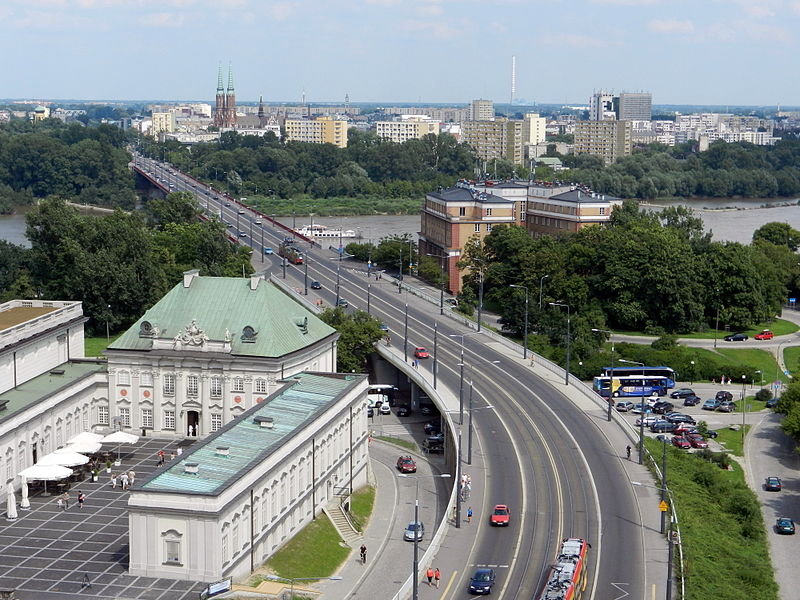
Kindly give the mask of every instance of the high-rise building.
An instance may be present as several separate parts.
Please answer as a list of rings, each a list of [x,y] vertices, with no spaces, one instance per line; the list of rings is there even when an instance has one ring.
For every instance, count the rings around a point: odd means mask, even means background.
[[[416,116],[412,117],[406,117],[396,121],[378,121],[376,124],[376,133],[380,138],[389,140],[393,142],[400,143],[410,139],[420,139],[426,135],[431,134],[438,135],[440,130],[440,123],[425,117]]]
[[[470,120],[475,121],[487,121],[495,119],[495,113],[492,100],[477,99],[472,101],[470,108]]]
[[[574,154],[588,154],[600,157],[607,164],[613,164],[619,157],[631,154],[632,142],[632,127],[630,121],[603,120],[605,121],[592,120],[576,122],[574,137]]]
[[[288,141],[297,141],[313,143],[330,143],[342,148],[347,147],[347,136],[348,122],[344,120],[337,120],[330,117],[318,117],[312,120],[306,119],[286,119],[284,125],[285,136]]]
[[[176,117],[173,111],[167,112],[152,112],[152,123],[150,133],[154,138],[158,138],[161,133],[170,133],[176,131]]]
[[[620,120],[626,120],[649,121],[652,117],[652,95],[649,93],[637,93],[621,92],[618,98],[614,98],[616,117]]]
[[[495,159],[505,159],[517,164],[522,164],[524,157],[524,139],[525,121],[502,118],[498,118],[494,120],[475,120],[467,121],[462,124],[462,141],[470,145],[480,159],[487,161]]]
[[[524,115],[524,144],[538,144],[544,142],[546,137],[546,120],[544,117],[540,117],[538,113],[528,113]]]
[[[616,118],[614,110],[614,99],[613,94],[603,91],[594,92],[590,98],[589,105],[589,120],[592,121],[612,120]]]
[[[213,122],[214,126],[221,128],[231,128],[235,126],[236,122],[236,105],[232,71],[229,65],[228,78],[228,84],[227,89],[223,87],[222,71],[221,64],[218,71],[218,87],[217,85]]]

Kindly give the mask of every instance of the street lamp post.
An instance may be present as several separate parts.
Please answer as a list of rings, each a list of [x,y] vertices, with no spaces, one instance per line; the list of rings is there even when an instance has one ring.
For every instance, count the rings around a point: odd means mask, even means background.
[[[408,305],[406,302],[404,310],[404,360],[407,364],[408,354]]]
[[[528,324],[529,302],[529,291],[527,286],[520,285],[514,284],[510,284],[510,288],[516,288],[523,289],[525,294],[525,306],[524,329],[524,336],[523,359],[527,359],[528,343]]]
[[[337,262],[337,268],[336,275],[337,273],[336,282],[336,304],[334,308],[338,308],[339,304],[340,296],[340,263]]]
[[[549,278],[549,274],[545,274],[540,278],[539,295],[539,310],[541,313],[542,307],[542,301],[543,283],[544,279]]]
[[[261,250],[261,262],[264,263],[264,258],[265,254],[264,249],[264,229],[263,224],[260,228]]]
[[[434,321],[434,334],[433,357],[432,373],[433,375],[433,384],[435,390],[437,388],[438,370],[438,364],[437,360],[438,350],[438,322]]]
[[[690,364],[691,368],[690,381],[690,385],[693,385],[693,381],[695,372],[695,361],[691,359]]]
[[[615,348],[614,343],[612,340],[611,355],[611,362],[609,382],[609,395],[607,403],[607,420],[609,423],[612,419],[613,387],[614,385],[613,379],[614,369],[614,356]],[[608,330],[604,330],[596,328],[592,328],[591,331],[598,333],[605,333],[611,336],[612,332]]]
[[[565,385],[569,385],[569,373],[571,349],[570,328],[570,307],[567,303],[551,302],[548,305],[562,307],[566,307],[567,311],[566,343],[566,357],[565,380]]]
[[[741,436],[743,449],[744,449],[745,435],[746,414],[747,410],[746,399],[746,376],[744,373],[742,376],[742,419]]]
[[[716,289],[715,291],[717,303],[716,301],[716,311],[715,328],[714,349],[718,348],[717,347],[717,342],[719,330],[719,315],[720,311],[719,302],[719,289]]]
[[[307,253],[304,259],[304,295],[308,296],[308,266],[309,256]]]
[[[463,424],[464,403],[463,399],[464,375],[464,337],[478,333],[477,331],[464,334],[450,334],[450,337],[456,337],[460,338],[460,364],[459,391],[459,425]]]
[[[629,364],[634,364],[642,367],[641,397],[640,402],[640,407],[642,411],[640,415],[640,425],[638,449],[638,461],[640,465],[643,464],[644,438],[644,403],[645,405],[644,396],[645,372],[644,363],[622,359],[618,361]]]
[[[398,289],[398,293],[402,293],[403,273],[403,252],[401,248],[399,259],[399,272]]]
[[[370,307],[371,301],[371,285],[372,284],[368,283],[367,288],[367,315],[371,314],[371,305]]]
[[[472,453],[473,425],[473,384],[472,367],[470,367],[469,380],[469,386],[468,419],[469,420],[468,427],[468,439],[467,460],[467,464],[471,465]],[[494,408],[494,405],[488,405],[484,407],[480,407],[476,410],[489,409]],[[500,361],[490,361],[490,364],[500,364]]]
[[[479,301],[478,306],[477,327],[477,331],[480,332],[482,324],[483,297],[484,289],[484,276],[482,268],[479,272]]]
[[[440,259],[440,308],[440,315],[444,314],[443,304],[444,300],[444,261]],[[427,256],[432,257],[443,259],[445,258],[444,255],[440,255],[436,254],[426,253]]]
[[[461,441],[461,428],[459,428],[457,442],[458,446],[457,451],[457,472],[455,485],[457,486],[456,522],[456,528],[461,528],[461,511],[462,495],[461,482],[462,478],[461,473],[462,452]]]

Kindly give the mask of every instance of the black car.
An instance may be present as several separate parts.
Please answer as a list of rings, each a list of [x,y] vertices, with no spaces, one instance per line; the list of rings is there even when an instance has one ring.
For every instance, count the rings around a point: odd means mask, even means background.
[[[656,433],[670,433],[674,432],[677,428],[677,424],[669,421],[663,420],[665,421],[657,421],[650,426],[651,432]]]
[[[426,435],[432,435],[440,432],[441,430],[439,423],[431,421],[424,425],[424,431]]]
[[[684,398],[695,395],[694,391],[690,388],[681,388],[676,390],[675,390],[670,394],[670,398],[677,399]]]
[[[470,580],[468,591],[472,594],[490,594],[495,580],[495,573],[493,569],[489,568],[481,568],[476,570]]]
[[[724,337],[725,342],[726,341],[745,341],[749,338],[746,334],[742,333],[736,333]]]
[[[664,414],[669,412],[673,410],[674,406],[671,402],[665,401],[659,401],[654,404],[652,408],[652,412],[658,414]]]
[[[412,412],[413,412],[411,408],[407,406],[399,406],[396,410],[396,415],[399,417],[404,417],[411,416]]]
[[[370,418],[374,417],[374,411],[372,407],[368,407],[367,410],[367,414],[368,418]]]
[[[776,532],[780,534],[786,534],[791,535],[795,534],[795,526],[794,522],[791,518],[785,517],[781,517],[776,520]]]
[[[313,289],[322,289],[322,285],[317,281],[312,281],[311,285],[309,286]]]
[[[671,413],[666,415],[668,421],[676,424],[679,423],[688,423],[694,425],[697,423],[691,416],[680,413]]]
[[[339,298],[336,303],[337,306],[346,308],[350,306],[347,300],[343,298]]]
[[[733,397],[732,393],[727,391],[721,390],[716,393],[715,399],[721,402],[726,401],[732,401]]]
[[[778,402],[778,398],[774,397],[773,397],[766,402],[766,407],[768,408],[772,408],[776,407]]]
[[[697,396],[693,394],[690,396],[688,396],[684,398],[683,406],[695,406],[699,404],[702,400]]]

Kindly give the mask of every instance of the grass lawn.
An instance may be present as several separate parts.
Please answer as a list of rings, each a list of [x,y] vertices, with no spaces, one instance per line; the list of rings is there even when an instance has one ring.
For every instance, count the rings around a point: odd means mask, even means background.
[[[84,341],[85,345],[85,355],[88,357],[98,357],[102,356],[102,351],[122,334],[113,335],[109,341],[106,337],[86,337]]]
[[[715,440],[736,456],[743,456],[742,430],[734,431],[726,427],[717,429],[718,436]],[[750,425],[745,425],[745,439],[750,426]]]
[[[766,350],[756,349],[740,349],[718,348],[718,354],[730,360],[731,364],[742,364],[747,365],[761,371],[765,381],[770,383],[777,374],[778,378],[786,383],[790,379],[781,372],[773,355]],[[741,386],[741,382],[737,380],[736,374],[725,374],[731,376],[733,380],[732,386],[738,385]]]
[[[367,486],[354,492],[352,496],[351,511],[351,516],[356,529],[363,532],[364,528],[368,521],[373,509],[375,498],[375,488],[371,486]]]
[[[800,364],[800,346],[784,348],[783,353],[783,359],[787,369],[792,373],[796,373]]]
[[[800,330],[800,326],[793,322],[781,319],[775,319],[774,321],[761,323],[749,329],[741,331],[751,338],[765,329],[770,329],[776,336],[789,334]],[[713,339],[717,337],[721,340],[727,335],[736,332],[720,330],[718,333],[714,330],[709,331],[681,334],[677,335],[680,338],[695,339]],[[634,331],[614,330],[614,333],[628,335],[638,335],[642,336],[649,335],[638,331]]]
[[[739,465],[734,462],[733,470],[725,471],[691,453],[668,447],[668,478],[678,517],[684,556],[684,573],[686,584],[686,598],[716,598],[728,600],[778,600],[778,588],[775,582],[767,544],[767,534],[756,496],[744,483],[743,474]],[[662,445],[654,440],[647,440],[649,451],[660,460]]]
[[[322,514],[309,524],[267,561],[265,566],[270,571],[281,577],[291,577],[295,578],[317,576],[331,576],[347,558],[350,553],[350,549],[339,544],[340,536],[326,515]],[[257,576],[250,584],[257,585],[262,579]]]
[[[418,451],[418,447],[416,443],[412,441],[409,441],[404,439],[387,436],[375,436],[375,440],[376,439],[389,443],[403,447],[412,451]]]

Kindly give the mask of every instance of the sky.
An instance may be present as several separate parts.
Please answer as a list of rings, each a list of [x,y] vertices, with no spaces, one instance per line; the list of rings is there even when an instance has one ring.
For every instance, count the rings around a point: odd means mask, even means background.
[[[3,57],[0,98],[142,100],[213,100],[220,63],[227,81],[228,64],[232,65],[238,101],[299,102],[304,91],[309,102],[342,102],[348,93],[351,102],[465,103],[479,97],[506,104],[511,96],[511,60],[516,55],[516,98],[542,103],[586,104],[593,90],[652,92],[654,104],[800,105],[799,50],[800,0],[35,0],[0,0],[0,53]]]

